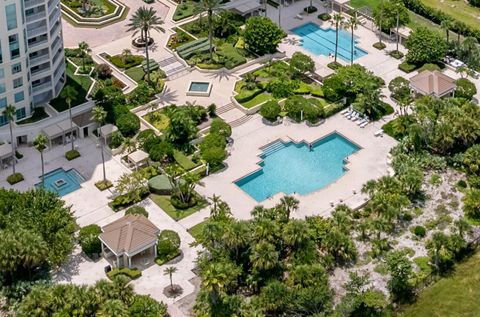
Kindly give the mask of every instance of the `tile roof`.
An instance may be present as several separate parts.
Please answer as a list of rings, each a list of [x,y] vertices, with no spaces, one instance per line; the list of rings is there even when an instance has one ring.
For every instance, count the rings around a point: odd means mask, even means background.
[[[455,79],[452,78],[436,70],[434,71],[426,70],[410,78],[410,85],[416,90],[421,93],[425,95],[434,95],[438,97],[441,97],[453,91],[456,87]]]

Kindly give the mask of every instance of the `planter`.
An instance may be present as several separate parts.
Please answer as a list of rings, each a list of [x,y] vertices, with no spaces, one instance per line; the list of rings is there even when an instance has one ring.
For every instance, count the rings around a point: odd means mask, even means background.
[[[306,121],[306,125],[310,127],[315,127],[319,126],[325,122],[325,119],[321,119],[315,123],[312,123],[308,121]]]
[[[278,120],[274,121],[273,122],[263,117],[262,116],[262,121],[265,125],[272,126],[276,126],[281,124],[282,123],[281,119],[276,119]]]
[[[143,48],[147,45],[150,46],[154,43],[154,39],[151,37],[148,38],[148,43],[145,43],[140,37],[132,40],[132,46],[134,46],[136,48]]]

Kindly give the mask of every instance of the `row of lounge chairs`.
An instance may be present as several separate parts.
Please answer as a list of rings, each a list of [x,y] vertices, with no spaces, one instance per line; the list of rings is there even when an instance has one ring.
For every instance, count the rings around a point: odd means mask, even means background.
[[[365,127],[370,123],[370,119],[366,116],[364,116],[351,108],[348,108],[341,111],[341,114],[351,121],[356,123],[360,128],[364,128]]]

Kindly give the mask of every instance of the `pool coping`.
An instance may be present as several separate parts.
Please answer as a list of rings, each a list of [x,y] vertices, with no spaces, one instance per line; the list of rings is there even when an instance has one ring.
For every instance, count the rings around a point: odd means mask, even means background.
[[[343,168],[345,172],[342,176],[325,186],[306,194],[301,194],[296,192],[289,195],[297,195],[301,197],[305,197],[316,193],[329,187],[333,185],[341,179],[351,169],[347,168],[350,163],[349,157],[357,155],[364,147],[360,146],[358,143],[353,141],[337,130],[333,130],[333,131],[317,138],[310,142],[304,139],[297,141],[287,135],[283,137],[278,138],[260,147],[259,148],[260,152],[255,155],[259,158],[263,153],[262,149],[264,149],[278,141],[284,143],[287,138],[292,143],[298,144],[302,143],[309,144],[315,143],[332,135],[337,134],[356,146],[359,149],[347,157],[343,159]],[[263,169],[260,166],[251,172],[233,180],[231,183],[237,188],[257,203],[261,204],[262,203],[279,195],[286,196],[288,195],[283,192],[278,192],[272,196],[261,201],[258,201],[240,187],[235,183]],[[258,165],[260,164],[265,160],[261,159],[254,164]]]
[[[210,96],[213,85],[213,83],[209,81],[204,81],[190,80],[187,87],[186,94],[188,96],[207,97],[209,97]],[[190,88],[193,82],[198,83],[208,83],[208,86],[207,91],[191,91]]]

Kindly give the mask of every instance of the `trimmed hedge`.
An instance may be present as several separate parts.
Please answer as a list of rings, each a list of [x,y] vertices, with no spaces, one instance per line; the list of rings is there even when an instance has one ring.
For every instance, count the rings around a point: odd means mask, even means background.
[[[136,133],[140,128],[140,121],[138,117],[134,114],[130,112],[128,112],[119,116],[117,120],[116,121],[116,125],[118,129],[122,134],[123,136],[127,137],[135,135]]]
[[[251,100],[257,96],[264,92],[265,91],[259,88],[257,88],[253,90],[241,90],[235,97],[235,98],[239,103],[243,103],[247,102]]]
[[[119,68],[126,69],[140,65],[144,59],[144,57],[140,55],[132,55],[124,60],[123,56],[118,55],[114,55],[116,56],[109,56],[108,59],[112,64]]]
[[[277,102],[273,101],[269,101],[265,103],[264,103],[261,108],[260,110],[260,114],[266,119],[272,122],[273,122],[277,119],[280,114],[281,110],[281,108]]]
[[[101,252],[101,242],[98,237],[102,231],[100,227],[96,224],[92,224],[81,228],[79,232],[79,243],[84,253],[91,258],[92,256]]]
[[[24,176],[20,173],[14,173],[16,174],[9,175],[7,178],[7,182],[11,185],[13,185],[24,180]]]
[[[417,65],[411,64],[407,62],[402,62],[404,63],[399,64],[398,68],[406,73],[409,73],[417,69]]]
[[[119,269],[120,268],[114,268],[114,269],[107,273],[107,277],[111,280],[112,280],[118,275],[124,275],[128,277],[133,280],[138,278],[143,275],[142,274],[140,270],[136,269],[123,268]]]
[[[395,51],[392,51],[389,55],[394,58],[396,59],[400,59],[404,57],[404,54],[402,52],[394,50]]]
[[[330,104],[325,107],[324,108],[324,117],[327,118],[337,113],[346,107],[346,106],[340,103],[334,103]]]
[[[65,154],[66,159],[69,161],[73,160],[81,156],[79,152],[76,150],[69,150],[71,151],[67,151]]]

